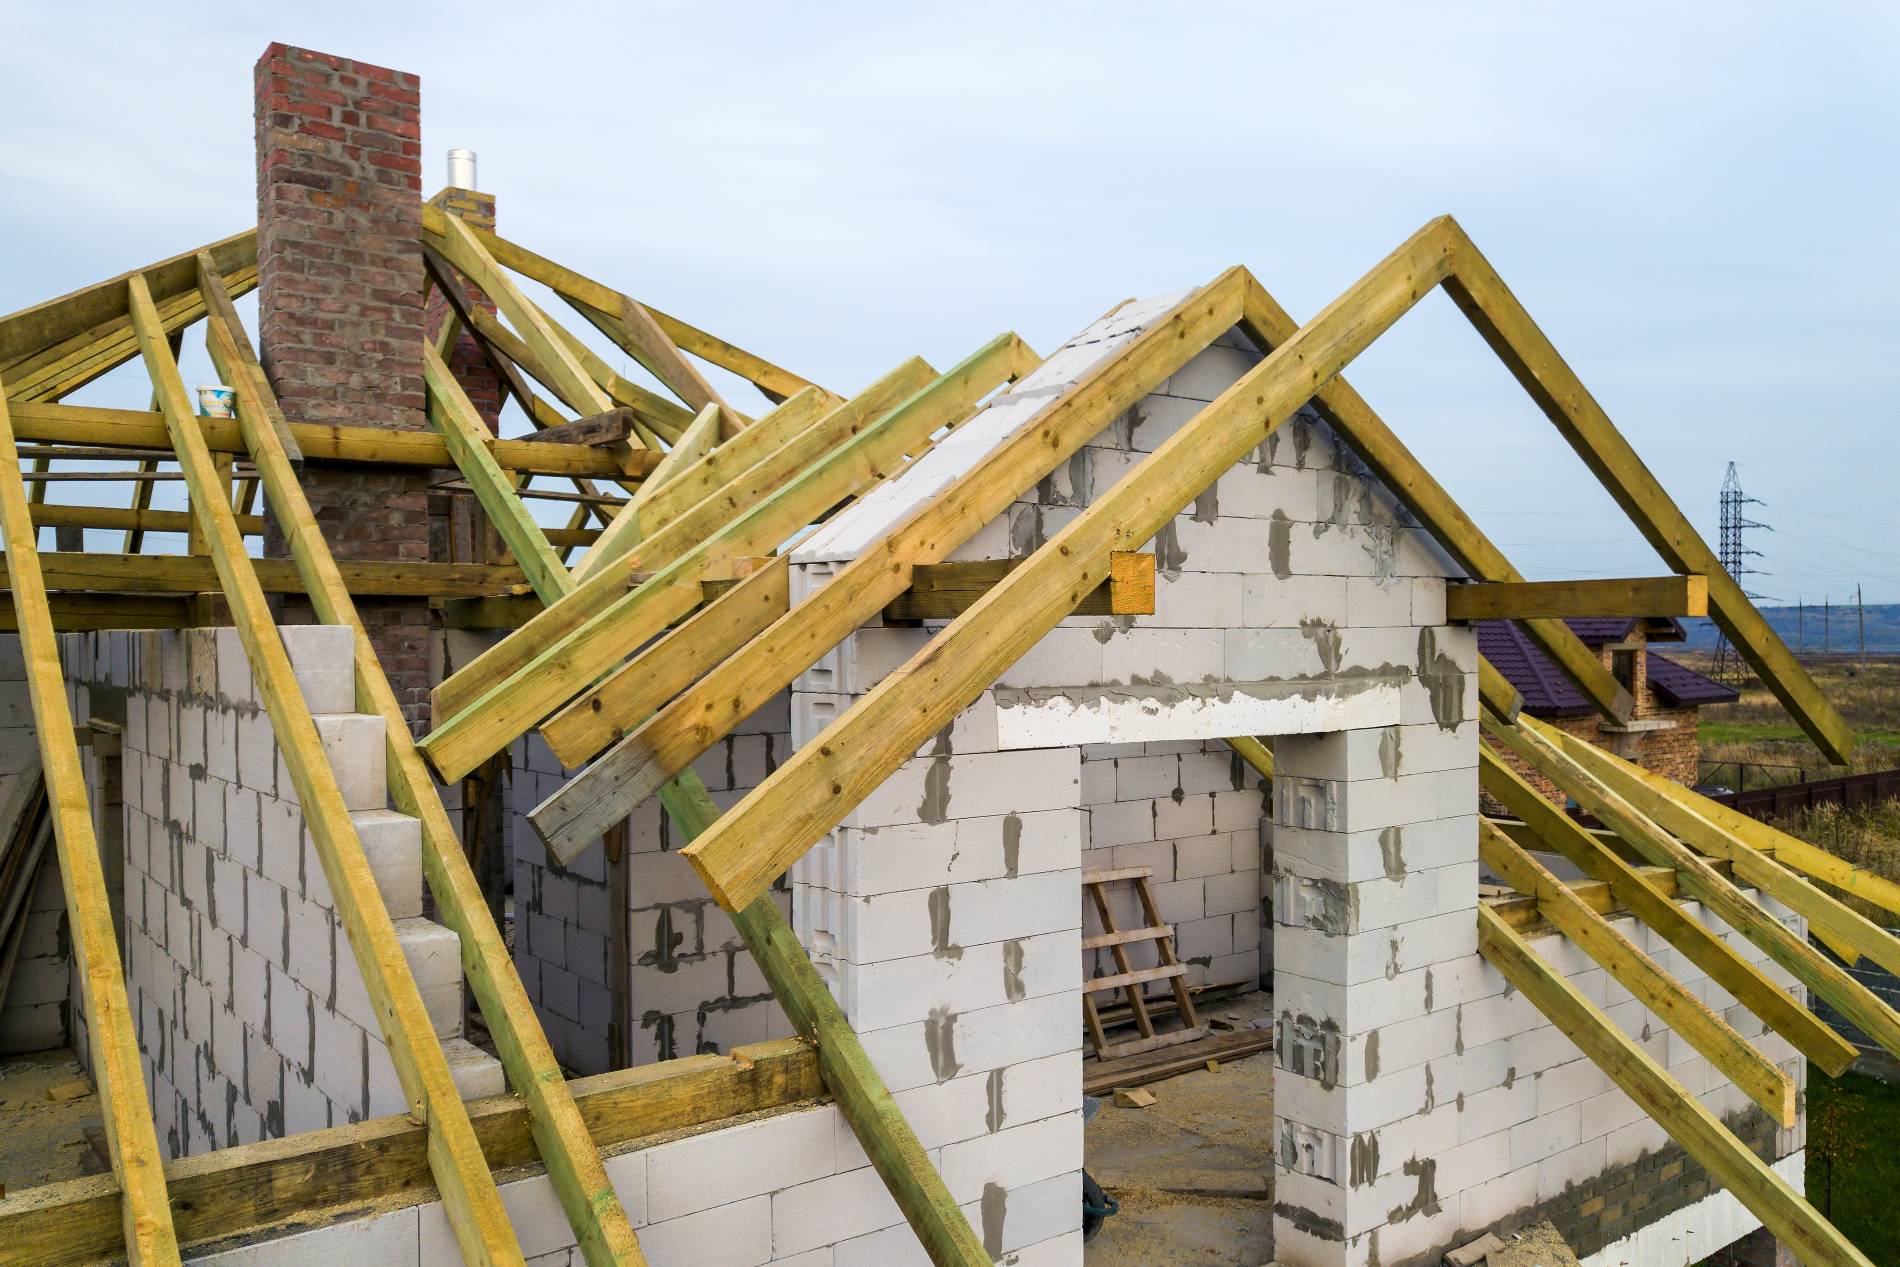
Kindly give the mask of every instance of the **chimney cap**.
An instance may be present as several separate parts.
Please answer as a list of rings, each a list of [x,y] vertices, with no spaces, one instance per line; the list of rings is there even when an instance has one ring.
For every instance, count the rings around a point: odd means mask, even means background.
[[[454,147],[447,150],[447,182],[450,187],[469,190],[477,190],[477,157],[474,150],[462,147]]]

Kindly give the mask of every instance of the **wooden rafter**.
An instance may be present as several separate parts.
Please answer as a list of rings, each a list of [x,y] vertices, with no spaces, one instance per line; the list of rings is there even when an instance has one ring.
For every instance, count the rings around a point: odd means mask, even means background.
[[[575,587],[572,593],[441,683],[432,696],[434,712],[439,727],[485,693],[515,677],[542,652],[582,633],[593,622],[617,607],[623,612],[640,591],[627,595],[625,567],[600,570]],[[700,550],[721,549],[720,555],[707,557],[707,567],[728,558],[763,553],[842,498],[844,491],[835,454],[832,461],[807,472],[794,486],[782,489],[770,506],[742,507],[712,540],[697,544]],[[829,413],[821,421],[842,417],[860,431],[930,380],[931,368],[919,358],[911,358]],[[640,541],[644,553],[652,559],[655,542],[649,537]],[[600,670],[608,667],[612,659],[601,661]],[[733,472],[735,479],[751,470]]]
[[[39,575],[38,556],[4,394],[0,390],[0,523],[13,564],[12,592],[45,784],[47,789],[77,977],[87,1025],[111,1167],[122,1197],[120,1246],[132,1266],[179,1264],[180,1258],[140,1058],[100,856],[46,592]]]
[[[1785,868],[1697,810],[1656,785],[1657,777],[1611,754],[1528,717],[1522,721],[1567,754],[1658,825],[1703,854],[1730,861],[1737,879],[1784,903],[1808,920],[1811,933],[1824,941],[1851,966],[1864,954],[1891,972],[1900,972],[1900,939]]]
[[[1707,925],[1683,913],[1671,898],[1680,878],[1669,868],[1673,892],[1665,892],[1653,876],[1630,863],[1546,799],[1489,749],[1480,747],[1480,780],[1483,790],[1523,821],[1540,848],[1558,853],[1591,878],[1607,884],[1616,901],[1629,910],[1816,1065],[1835,1076],[1846,1069],[1859,1054],[1854,1046],[1797,1002]]]
[[[319,619],[350,628],[355,636],[354,671],[358,705],[384,719],[390,797],[399,809],[420,819],[423,867],[440,921],[458,935],[469,981],[512,1088],[526,1101],[532,1136],[590,1267],[643,1262],[631,1226],[609,1180],[452,825],[417,751],[406,719],[285,452],[277,447],[275,431],[260,424],[268,387],[259,377],[255,391],[240,390],[240,419],[271,503],[286,526],[286,537]],[[226,366],[244,354],[215,318],[210,329],[214,358]]]
[[[801,1036],[816,1045],[822,1074],[841,1111],[934,1263],[942,1267],[987,1267],[991,1261],[801,944],[768,895],[734,916],[734,922],[768,985]],[[719,811],[702,781],[690,771],[661,790],[662,802],[675,829],[691,840],[716,820]],[[547,550],[533,521],[522,514],[505,513],[492,522],[518,556]],[[570,575],[543,573],[537,583],[543,601],[554,604],[575,585]]]
[[[831,724],[828,741],[802,748],[684,853],[728,910],[746,905],[1025,649],[1062,618],[1066,592],[1097,581],[1108,551],[1143,541],[1312,395],[1333,383],[1340,371],[1428,293],[1443,284],[1633,516],[1642,518],[1651,539],[1693,540],[1697,548],[1657,546],[1677,571],[1711,573],[1707,550],[1456,224],[1446,216],[1430,223],[1290,337],[1067,526],[975,607]],[[1783,695],[1824,748],[1845,736],[1845,728],[1758,615],[1732,590],[1745,612],[1730,612],[1723,625],[1768,671],[1793,675]],[[710,688],[731,699],[734,684],[721,669],[707,679]],[[1719,612],[1732,598],[1711,575],[1712,603]],[[693,721],[701,738],[711,730],[699,716]],[[629,785],[628,796],[649,781]]]
[[[1832,1267],[1871,1267],[1871,1263],[1788,1183],[1728,1131],[1701,1101],[1673,1078],[1565,978],[1542,961],[1519,934],[1482,904],[1478,909],[1480,952],[1606,1075],[1807,1264]]]
[[[961,420],[979,397],[1001,381],[1008,369],[980,353],[967,363],[880,418],[875,411],[888,407],[885,387],[875,384],[839,408],[865,420],[857,435],[760,501],[744,505],[695,543],[675,521],[663,534],[641,541],[631,563],[603,569],[545,614],[552,619],[533,621],[436,689],[438,717],[473,683],[495,682],[495,664],[527,651],[533,658],[455,712],[422,742],[424,753],[442,777],[455,777],[507,744],[646,640],[628,631],[650,625],[649,608],[665,606],[723,566],[770,549],[863,484],[874,483],[910,448],[936,429]],[[628,591],[625,578],[630,569],[655,570],[652,578]],[[558,632],[602,598],[607,604],[564,635]]]
[[[334,899],[336,910],[377,1013],[399,1081],[416,1112],[430,1125],[432,1166],[465,1261],[507,1267],[524,1261],[402,950],[262,590],[252,572],[230,503],[198,425],[143,278],[133,277],[126,286],[133,327],[191,493],[191,501],[232,614]],[[256,389],[248,375],[233,374],[237,390]]]
[[[1480,818],[1480,858],[1482,863],[1511,886],[1537,900],[1540,913],[1761,1107],[1784,1129],[1796,1124],[1796,1088],[1792,1079],[1756,1050],[1690,991],[1614,928],[1607,919],[1581,901],[1573,891],[1487,819]]]
[[[1017,431],[986,461],[964,474],[843,569],[815,594],[705,677],[625,737],[601,760],[531,815],[530,821],[558,854],[586,836],[587,824],[650,795],[810,665],[908,588],[912,569],[919,563],[938,563],[1123,412],[1151,392],[1239,319],[1244,272],[1234,268],[1190,296],[1037,416],[1034,426]],[[1096,573],[1072,577],[1077,600],[1105,578],[1111,549],[1092,561]],[[993,595],[1020,583],[1020,569],[991,591]],[[1139,537],[1114,549],[1134,550],[1147,540]],[[638,658],[620,672],[637,672]]]
[[[1018,340],[1012,334],[999,337],[844,444],[714,536],[735,551],[750,554],[771,546],[839,501],[875,486],[895,469],[904,456],[941,428],[957,427],[975,412],[979,400],[1021,369]],[[584,774],[569,783],[530,815],[530,821],[556,858],[569,857],[606,822],[614,821],[679,771],[657,780],[639,745],[630,736]],[[638,719],[618,710],[619,690],[645,672],[638,655],[595,686],[576,683],[613,723],[625,725]],[[654,565],[690,538],[691,513],[635,547],[628,557],[635,570]],[[905,563],[878,582],[893,587],[884,597],[893,599],[909,585],[910,567]],[[703,575],[704,553],[695,549],[658,574],[664,578],[687,566]],[[740,478],[740,485],[752,483],[763,462]],[[721,711],[721,721],[730,726],[740,719]],[[799,434],[800,445],[821,423]]]
[[[1481,582],[1517,583],[1525,579],[1341,374],[1321,385],[1313,403],[1373,472],[1468,573]],[[1605,717],[1620,721],[1632,716],[1635,702],[1602,662],[1562,621],[1527,617],[1520,626]],[[1298,325],[1256,279],[1248,277],[1242,322],[1252,338],[1268,352],[1293,337]],[[1487,696],[1495,694],[1496,684],[1480,683]]]
[[[674,345],[751,382],[776,403],[813,384],[796,375],[648,305],[639,305]],[[495,234],[482,230],[473,230],[497,261],[506,267],[547,286],[569,302],[583,304],[606,316],[621,312],[632,299]],[[445,231],[436,218],[447,214],[425,206],[423,215],[424,233]]]
[[[1754,943],[1887,1050],[1900,1055],[1900,1016],[1845,970],[1797,936],[1694,853],[1568,755],[1520,721],[1512,726],[1486,715],[1482,720],[1485,735],[1522,759],[1569,794],[1652,864],[1675,868],[1686,889],[1726,923]]]

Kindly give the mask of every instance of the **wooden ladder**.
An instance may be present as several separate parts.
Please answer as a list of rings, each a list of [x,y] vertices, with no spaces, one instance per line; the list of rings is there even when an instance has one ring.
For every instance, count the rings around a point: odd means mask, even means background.
[[[1175,953],[1173,929],[1161,919],[1150,885],[1151,869],[1143,867],[1084,871],[1082,879],[1099,915],[1103,932],[1083,938],[1084,951],[1109,948],[1117,969],[1114,974],[1085,981],[1083,1003],[1088,1032],[1100,1059],[1134,1055],[1194,1041],[1207,1035],[1208,1027],[1198,1019],[1186,980],[1187,968]],[[1114,1043],[1107,1041],[1094,995],[1123,990],[1141,1036]],[[1157,1034],[1142,990],[1147,982],[1169,979],[1183,1027],[1175,1031]],[[1106,891],[1108,883],[1132,880],[1147,926],[1126,930],[1118,929]],[[1137,942],[1155,942],[1161,962],[1156,967],[1133,969],[1126,947]]]

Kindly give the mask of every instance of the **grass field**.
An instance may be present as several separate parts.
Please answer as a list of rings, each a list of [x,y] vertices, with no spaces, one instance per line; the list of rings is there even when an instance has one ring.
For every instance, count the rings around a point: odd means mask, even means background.
[[[1900,1153],[1892,1145],[1900,1136],[1900,1087],[1851,1073],[1834,1080],[1810,1067],[1807,1095],[1809,1134],[1805,1187],[1808,1198],[1872,1262],[1888,1267],[1900,1266],[1900,1218],[1895,1218],[1895,1195],[1900,1192]]]
[[[1704,763],[1748,762],[1765,768],[1750,771],[1747,785],[1824,778],[1848,772],[1847,768],[1831,765],[1763,686],[1751,683],[1737,703],[1703,708],[1699,716]],[[1841,657],[1807,657],[1803,662],[1823,693],[1862,739],[1852,767],[1856,772],[1900,768],[1900,656]],[[1672,652],[1672,656],[1691,667],[1707,673],[1710,659],[1704,654]]]

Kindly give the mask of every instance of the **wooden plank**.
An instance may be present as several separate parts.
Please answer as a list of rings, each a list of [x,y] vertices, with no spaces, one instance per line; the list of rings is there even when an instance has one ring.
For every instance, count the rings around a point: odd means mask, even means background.
[[[1699,617],[1707,614],[1707,577],[1692,574],[1665,577],[1551,581],[1487,582],[1447,587],[1447,621],[1608,616],[1659,617]]]
[[[497,305],[552,381],[545,380],[570,407],[583,414],[605,413],[615,406],[604,390],[588,375],[542,313],[515,286],[473,232],[458,217],[443,215],[433,222],[439,227],[428,235],[433,246]]]
[[[225,343],[236,353],[226,372],[247,375],[258,390],[253,394],[265,412],[265,420],[276,436],[278,445],[294,468],[301,468],[304,460],[301,449],[280,407],[224,282],[221,264],[209,250],[201,250],[195,255],[198,293],[204,304],[207,316],[216,318],[224,334]]]
[[[1062,620],[1080,597],[1104,578],[1110,551],[1132,549],[1145,542],[1298,409],[1308,398],[1448,274],[1446,220],[1430,223],[1185,424],[907,663],[889,675],[827,728],[827,741],[802,747],[685,854],[723,906],[743,905],[767,886],[1012,663]]]
[[[1850,729],[1724,568],[1716,556],[1480,252],[1455,224],[1456,275],[1446,280],[1446,291],[1670,568],[1707,577],[1710,615],[1778,699],[1832,762],[1848,764],[1855,741]]]
[[[619,307],[612,311],[604,311],[591,305],[570,299],[569,303],[598,329],[663,383],[691,409],[699,411],[710,405],[720,405],[735,422],[742,418],[690,363],[642,305],[623,295]]]
[[[1084,990],[1095,993],[1116,991],[1147,982],[1186,975],[1186,965],[1172,964],[1163,964],[1143,969],[1130,969],[1106,976],[1084,980]]]
[[[1023,562],[1021,558],[942,563],[913,567],[910,588],[883,608],[883,618],[894,621],[954,619],[982,598],[989,589]],[[1155,556],[1151,553],[1115,552],[1110,561],[1109,576],[1076,605],[1074,615],[1153,615],[1155,608]]]
[[[615,784],[604,793],[584,791],[575,796],[597,796],[596,809],[635,804],[719,741],[739,718],[749,715],[905,589],[915,565],[939,563],[990,520],[1235,323],[1239,310],[1242,270],[1230,270],[1189,297],[1039,413],[1033,425],[1016,431],[992,456],[921,507],[781,620],[621,741],[589,771],[589,777]],[[1118,547],[1133,549],[1146,542],[1141,538]],[[1081,592],[1100,582],[1097,575]],[[1106,552],[1097,563],[1107,568]]]
[[[201,250],[211,254],[221,273],[244,267],[256,267],[257,239],[255,228],[247,230],[97,283],[52,300],[0,317],[0,365],[11,371],[19,362],[36,352],[107,323],[123,323],[127,317],[127,283],[134,277],[142,278],[154,299],[161,302],[193,291],[198,282],[196,257]]]
[[[158,532],[185,533],[190,517],[188,512],[102,506],[40,503],[30,507],[35,527],[64,527],[127,531],[131,533]],[[242,514],[238,516],[238,528],[245,536],[260,535],[264,532],[264,519],[261,515]],[[137,549],[135,544],[127,547],[127,553],[136,555]]]
[[[431,1162],[464,1260],[471,1264],[521,1265],[522,1256],[385,907],[265,598],[251,570],[226,492],[218,486],[217,474],[142,279],[128,282],[130,310],[148,372],[162,402],[168,427],[227,600],[334,899],[334,905],[379,1018],[397,1076],[415,1112],[431,1125]],[[234,374],[239,390],[255,385]]]
[[[645,601],[627,593],[627,568],[604,568],[577,585],[569,595],[438,685],[431,698],[437,725],[444,725],[483,696],[543,658],[549,649],[583,635],[587,626],[618,607],[623,613],[631,601]],[[701,544],[691,553],[703,561],[671,560],[703,573],[733,554],[757,554],[772,548],[842,497],[850,475],[844,466],[828,462],[773,498],[770,505],[750,507],[728,524],[723,539],[734,544],[729,550],[719,536]],[[853,398],[854,417],[872,418],[886,410],[930,377],[930,366],[914,357]],[[584,676],[589,682],[625,652],[629,643],[614,641],[613,655]],[[563,698],[577,688],[568,687]]]
[[[617,674],[601,686],[578,697],[545,722],[539,732],[565,767],[574,768],[622,736],[624,729],[618,718],[644,719],[674,695],[682,685],[696,680],[789,611],[789,556],[780,556],[701,608],[642,653],[643,672],[636,674]]]
[[[565,581],[565,569],[525,510],[509,477],[496,465],[487,448],[490,437],[483,420],[453,374],[432,346],[423,346],[430,421],[446,442],[457,466],[468,481],[485,513],[499,527],[504,520],[518,516],[526,526],[502,532],[528,581],[537,593],[550,592],[550,580],[557,575]]]
[[[1124,880],[1146,879],[1152,876],[1152,868],[1134,867],[1108,868],[1083,871],[1082,883],[1086,885],[1098,885]]]
[[[643,510],[657,493],[716,443],[720,426],[721,406],[709,403],[681,434],[680,439],[623,505],[619,507],[595,541],[576,563],[572,571],[575,581],[582,581],[599,568],[623,556],[641,536],[643,524]]]
[[[1792,1079],[1762,1055],[1685,987],[1621,934],[1538,861],[1503,834],[1489,819],[1480,817],[1479,858],[1485,866],[1519,891],[1535,898],[1543,916],[1598,964],[1786,1129],[1797,1125],[1796,1088]]]
[[[51,621],[4,391],[0,388],[0,526],[14,564],[13,599],[44,782],[47,790],[63,887],[72,957],[80,989],[113,1177],[125,1196],[120,1223],[122,1248],[130,1265],[178,1264],[180,1260],[116,937],[62,667]]]
[[[1249,766],[1264,779],[1271,781],[1274,777],[1274,762],[1266,744],[1258,738],[1249,736],[1241,736],[1224,739],[1230,748]]]
[[[1483,705],[1497,716],[1507,721],[1516,721],[1520,715],[1523,703],[1522,694],[1486,658],[1480,657],[1479,670],[1480,697]]]
[[[1847,1020],[1890,1051],[1900,1055],[1900,1017],[1843,969],[1798,937],[1695,854],[1556,747],[1522,725],[1506,726],[1489,717],[1482,718],[1484,732],[1550,779],[1652,863],[1676,868],[1685,888],[1727,924],[1768,952],[1769,956],[1831,1004]]]
[[[634,412],[626,406],[618,406],[605,413],[587,416],[533,432],[524,438],[532,443],[557,443],[600,446],[623,440],[633,433]]]
[[[840,400],[809,386],[738,434],[717,444],[653,494],[642,517],[643,528],[649,533],[665,526],[705,499],[732,483],[735,479],[844,403]],[[928,378],[928,368],[920,361],[915,363],[926,371],[916,379],[919,385]]]
[[[653,308],[643,305],[665,336],[678,347],[747,379],[775,400],[781,401],[812,384],[796,375]],[[501,265],[548,286],[570,302],[577,300],[604,313],[618,312],[626,296],[491,232],[476,230],[481,240]],[[444,212],[424,206],[424,232],[442,232],[435,219]]]
[[[1082,948],[1086,951],[1114,945],[1153,940],[1168,933],[1168,929],[1164,926],[1157,927],[1142,927],[1099,934],[1083,937]]]
[[[768,896],[753,909],[736,914],[734,922],[781,1005],[801,1035],[818,1046],[820,1068],[841,1110],[935,1263],[971,1267],[990,1263],[966,1220],[866,1055],[857,1037],[790,928]],[[719,814],[702,781],[690,774],[663,790],[663,803],[674,827],[690,840]],[[506,535],[537,531],[532,523],[511,517],[498,526]],[[565,576],[550,578],[542,598],[552,603],[572,580]]]
[[[49,595],[50,615],[56,632],[126,629],[186,628],[194,625],[190,600],[184,596],[168,597],[115,594],[66,593]],[[18,627],[16,614],[10,605],[0,606],[0,630],[15,631]]]
[[[189,1246],[310,1226],[342,1207],[349,1218],[367,1203],[422,1203],[436,1198],[424,1127],[399,1114],[171,1160],[164,1168],[175,1201],[180,1239]],[[801,1039],[783,1039],[735,1048],[727,1055],[698,1055],[577,1079],[568,1085],[584,1126],[598,1147],[615,1147],[745,1114],[785,1107],[825,1094],[815,1051]],[[0,1206],[0,1267],[81,1267],[118,1254],[119,1194],[108,1175],[52,1183],[12,1194]],[[538,1160],[529,1113],[517,1096],[503,1095],[469,1103],[469,1116],[485,1155],[496,1170],[534,1165]]]
[[[454,465],[445,443],[438,435],[420,431],[398,431],[379,427],[291,422],[290,429],[307,460],[367,465],[444,468]],[[162,415],[151,411],[40,403],[14,405],[16,433],[23,438],[56,443],[108,444],[136,448],[164,448],[165,430]],[[490,449],[498,464],[509,471],[546,475],[630,478],[611,453],[582,446],[541,445],[525,440],[495,440]],[[214,452],[244,452],[240,429],[235,420],[204,418],[199,421],[208,448]],[[658,464],[659,453],[638,456],[639,474]]]
[[[772,548],[838,502],[879,483],[907,453],[936,430],[958,424],[1006,377],[1014,363],[1014,335],[1003,335],[878,418],[882,387],[868,388],[835,412],[867,419],[826,453],[807,451],[806,441],[827,426],[823,420],[738,478],[738,488],[717,495],[634,547],[622,562],[634,572],[656,570],[653,578],[620,598],[432,733],[422,744],[432,764],[444,774],[470,760],[479,761],[487,744],[505,745],[640,645],[615,629],[650,604],[650,587],[678,587]],[[569,782],[568,789],[582,787],[567,806],[592,805],[594,794],[613,791],[617,769]],[[597,586],[615,593],[615,569],[604,569],[549,612],[569,607]],[[574,830],[589,837],[600,834],[579,822]],[[577,850],[584,835],[564,834]],[[789,465],[798,456],[808,460],[802,471]],[[488,657],[481,657],[463,673],[474,673]],[[509,640],[522,642],[532,625]]]
[[[1206,1037],[1208,1031],[1205,1026],[1197,1025],[1189,1028],[1159,1033],[1133,1039],[1110,1042],[1098,1048],[1101,1060],[1111,1060],[1144,1054],[1197,1042]]]
[[[1480,783],[1487,793],[1521,818],[1542,847],[1559,853],[1594,879],[1606,883],[1616,899],[1770,1027],[1793,1044],[1804,1056],[1835,1077],[1859,1056],[1856,1048],[1797,1002],[1705,924],[1681,911],[1674,902],[1690,895],[1678,892],[1679,878],[1673,867],[1659,873],[1631,865],[1537,792],[1489,748],[1480,747]]]
[[[1567,980],[1541,961],[1521,936],[1481,905],[1478,910],[1480,952],[1588,1057],[1722,1185],[1770,1229],[1805,1264],[1871,1267],[1870,1263],[1771,1168],[1732,1135],[1700,1101],[1677,1082]]]
[[[527,1104],[533,1136],[587,1262],[593,1267],[642,1261],[631,1227],[578,1116],[578,1112],[455,830],[414,745],[408,723],[292,467],[275,442],[275,432],[257,425],[255,401],[240,387],[240,414],[257,466],[320,621],[352,628],[355,643],[354,674],[358,705],[384,719],[390,797],[398,809],[421,820],[422,867],[435,903],[435,918],[458,934],[467,978],[511,1084]],[[221,360],[234,350],[215,319],[208,328],[214,359]]]
[[[9,396],[18,402],[57,400],[100,377],[137,356],[137,345],[128,320],[122,315],[16,362],[9,372]],[[204,317],[202,298],[192,290],[159,303],[160,317],[168,333],[177,338],[185,327]],[[233,295],[243,294],[256,287],[257,271],[254,262],[226,273],[225,282]]]
[[[103,593],[199,593],[217,589],[215,566],[203,556],[63,552],[43,557],[41,572],[50,589]],[[464,563],[406,563],[371,560],[341,563],[343,578],[353,594],[384,596],[482,597],[520,592],[525,584],[522,570],[513,566]],[[253,560],[257,580],[267,593],[303,593],[306,587],[293,563],[280,559]],[[0,555],[0,587],[7,585],[6,559]]]
[[[1387,488],[1396,495],[1432,535],[1471,576],[1487,581],[1510,582],[1525,579],[1341,374],[1320,387],[1314,403]],[[1634,701],[1593,650],[1585,646],[1561,620],[1535,619],[1522,622],[1522,629],[1607,717],[1626,721],[1633,713]],[[1242,321],[1249,334],[1267,350],[1291,338],[1298,325],[1252,276],[1248,277]]]
[[[1704,854],[1729,860],[1738,879],[1783,902],[1809,920],[1811,932],[1822,939],[1851,965],[1864,954],[1891,972],[1900,972],[1900,939],[1812,885],[1656,785],[1667,781],[1532,719],[1527,723],[1659,825]]]
[[[1142,1085],[1204,1067],[1209,1060],[1230,1061],[1271,1049],[1274,1037],[1270,1028],[1210,1035],[1165,1054],[1151,1054],[1106,1061],[1084,1062],[1084,1092],[1090,1095],[1100,1095],[1117,1087]]]

